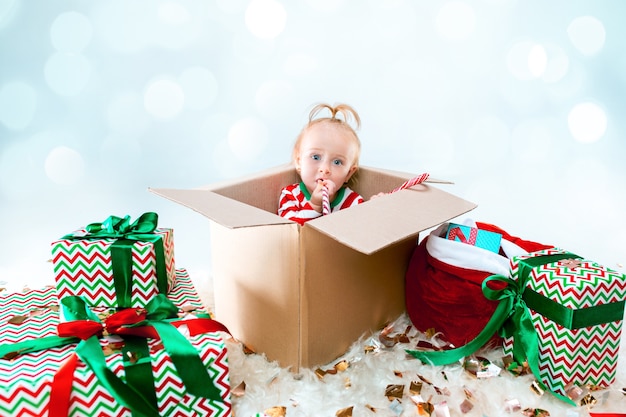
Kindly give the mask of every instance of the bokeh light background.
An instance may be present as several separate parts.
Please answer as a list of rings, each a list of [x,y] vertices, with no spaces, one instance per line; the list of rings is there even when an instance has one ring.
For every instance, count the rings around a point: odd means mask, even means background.
[[[522,237],[557,245],[620,270],[625,259],[625,192],[626,30],[623,25],[626,3],[620,1],[520,0],[377,1],[341,0],[280,1],[276,0],[124,0],[92,1],[0,0],[0,284],[8,286],[51,277],[50,243],[65,233],[112,215],[136,217],[147,210],[159,212],[161,226],[174,228],[177,264],[190,270],[193,277],[210,276],[209,221],[196,213],[147,192],[148,187],[189,188],[233,178],[289,161],[292,144],[313,104],[345,102],[355,106],[361,116],[362,164],[417,173],[426,171],[457,184],[442,187],[480,205],[469,217],[499,225]]]

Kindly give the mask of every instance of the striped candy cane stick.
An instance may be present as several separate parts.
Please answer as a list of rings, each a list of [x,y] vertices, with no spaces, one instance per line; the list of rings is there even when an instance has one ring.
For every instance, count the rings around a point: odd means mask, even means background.
[[[328,189],[326,186],[322,186],[322,215],[325,215],[330,214],[330,205]]]
[[[399,191],[413,186],[421,183],[428,179],[429,175],[428,173],[423,173],[407,181],[400,186],[395,189],[391,191],[391,193]]]

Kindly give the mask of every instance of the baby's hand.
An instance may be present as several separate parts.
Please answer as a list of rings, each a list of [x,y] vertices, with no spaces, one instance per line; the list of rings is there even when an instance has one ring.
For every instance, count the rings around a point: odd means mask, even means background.
[[[335,194],[337,191],[337,186],[332,180],[328,179],[324,180],[318,182],[323,186],[321,187],[326,186],[331,202],[334,198]],[[320,187],[320,191],[321,193],[321,189]]]
[[[311,201],[317,205],[321,206],[322,202],[322,191],[323,187],[327,188],[330,201],[334,199],[335,194],[337,190],[336,184],[332,181],[327,179],[328,180],[318,180],[316,187],[311,196]]]

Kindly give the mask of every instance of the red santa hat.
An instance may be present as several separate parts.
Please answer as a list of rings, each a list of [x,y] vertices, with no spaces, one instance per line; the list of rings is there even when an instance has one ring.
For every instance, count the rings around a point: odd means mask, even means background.
[[[482,293],[482,281],[493,274],[509,275],[510,257],[553,247],[513,236],[495,225],[467,220],[462,224],[482,230],[500,233],[502,237],[499,253],[475,246],[444,238],[449,224],[445,223],[430,233],[415,250],[408,267],[406,277],[406,306],[408,315],[417,329],[423,331],[432,329],[443,334],[444,338],[456,346],[461,346],[472,340],[486,325],[497,305],[495,301],[487,300]]]

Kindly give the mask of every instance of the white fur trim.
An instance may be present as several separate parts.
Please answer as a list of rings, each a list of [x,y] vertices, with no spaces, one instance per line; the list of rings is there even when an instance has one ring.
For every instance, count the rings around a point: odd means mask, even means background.
[[[442,262],[456,267],[481,271],[508,276],[510,263],[509,258],[527,253],[524,249],[503,237],[501,244],[502,249],[507,256],[505,257],[485,249],[464,243],[447,239],[444,237],[448,227],[449,223],[444,223],[436,229],[431,232],[426,244],[426,249],[431,256]],[[474,222],[465,221],[463,224],[470,226],[477,227]]]

